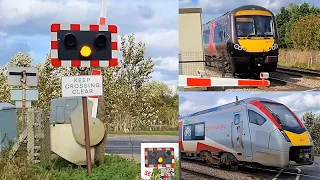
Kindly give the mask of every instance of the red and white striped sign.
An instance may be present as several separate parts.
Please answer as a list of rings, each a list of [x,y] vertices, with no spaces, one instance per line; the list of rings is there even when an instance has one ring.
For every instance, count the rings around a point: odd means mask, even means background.
[[[118,65],[118,29],[116,25],[101,25],[93,24],[89,25],[75,24],[52,24],[51,27],[51,62],[52,66],[57,67],[113,67]],[[58,43],[57,32],[60,30],[85,31],[109,31],[111,34],[111,40],[112,58],[108,60],[91,60],[87,61],[75,60],[63,60],[58,58]]]
[[[249,86],[253,87],[264,86],[268,86],[270,85],[270,81],[264,79],[260,80],[244,79],[223,78],[209,77],[189,76],[184,75],[179,75],[179,86],[186,87],[186,86],[201,87],[237,87],[242,86],[247,87]]]
[[[145,167],[150,168],[159,168],[163,167],[174,168],[175,164],[174,149],[175,148],[145,148],[145,155],[144,153],[145,157]],[[172,161],[171,164],[149,164],[148,161],[149,157],[148,155],[148,151],[165,151],[163,152],[170,151],[171,153],[171,157]]]

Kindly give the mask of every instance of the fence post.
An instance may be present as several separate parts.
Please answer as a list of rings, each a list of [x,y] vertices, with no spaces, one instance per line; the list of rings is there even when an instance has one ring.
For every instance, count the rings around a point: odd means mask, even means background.
[[[43,135],[43,139],[41,141],[40,150],[41,148],[40,154],[41,152],[40,158],[40,162],[42,163],[46,163],[50,162],[51,158],[51,151],[50,134],[50,124],[49,117],[46,113],[45,115],[42,111],[41,118],[42,120],[43,118],[41,125],[42,123],[43,131],[42,129]]]
[[[27,145],[28,157],[28,161],[32,163],[33,163],[34,157],[34,126],[34,110],[35,109],[31,108],[28,110],[27,127]]]

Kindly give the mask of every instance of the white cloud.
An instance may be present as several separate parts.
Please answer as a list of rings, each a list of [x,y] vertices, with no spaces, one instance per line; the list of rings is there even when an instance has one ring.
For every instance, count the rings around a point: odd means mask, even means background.
[[[72,0],[64,1],[60,0],[56,1],[31,0],[25,1],[18,1],[20,2],[14,1],[5,0],[0,2],[0,17],[2,20],[2,25],[6,26],[7,25],[17,25],[26,23],[30,21],[31,22],[36,19],[44,17],[50,17],[53,19],[62,19],[67,22],[71,20],[79,19],[78,20],[88,19],[92,13],[93,10],[99,12],[101,3],[92,3],[88,1],[84,0]]]
[[[151,73],[151,76],[153,80],[158,81],[164,79],[164,75],[159,71],[155,71]]]
[[[135,33],[136,40],[145,42],[147,47],[149,48],[153,48],[158,49],[156,48],[163,49],[167,49],[178,48],[178,30],[157,29],[156,29],[150,29],[144,32],[139,32]]]
[[[153,58],[153,59],[156,64],[155,68],[156,70],[160,70],[177,71],[178,69],[178,58],[176,57],[156,57],[158,58]]]
[[[207,109],[212,108],[212,105],[208,104],[201,104],[193,102],[194,101],[187,100],[187,101],[183,102],[185,103],[179,104],[179,113],[180,115],[184,115],[197,112],[203,110]]]
[[[179,0],[179,6],[182,7],[192,7],[193,5],[192,0]]]
[[[219,106],[224,105],[235,101],[231,99],[219,98],[219,99],[216,104],[216,106]]]
[[[285,96],[279,97],[278,100],[281,103],[290,106],[290,108],[294,111],[309,111],[313,109],[318,108],[320,107],[320,95],[311,93],[293,93],[293,94]]]
[[[6,32],[1,32],[0,30],[0,37],[4,37],[8,35],[7,34]]]

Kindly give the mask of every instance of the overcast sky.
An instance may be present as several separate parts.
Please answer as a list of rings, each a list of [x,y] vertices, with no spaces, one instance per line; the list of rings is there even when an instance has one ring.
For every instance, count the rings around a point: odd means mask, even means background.
[[[245,5],[257,5],[262,6],[270,10],[275,13],[278,13],[281,7],[286,6],[290,3],[294,3],[299,4],[303,3],[304,1],[307,2],[312,5],[320,6],[320,1],[318,0],[179,0],[180,2],[179,4],[181,9],[182,8],[197,7],[201,7],[203,11],[202,20],[203,18],[203,23],[205,23],[223,14],[240,6]]]
[[[29,52],[33,54],[36,62],[44,61],[46,53],[50,51],[50,24],[54,22],[61,23],[76,23],[89,24],[98,23],[100,8],[102,0],[0,0],[0,44],[1,48],[0,52],[0,67],[8,62],[14,53],[21,52]],[[178,12],[179,4],[178,0],[163,0],[159,1],[153,0],[108,0],[107,21],[108,24],[118,24],[119,34],[128,34],[135,33],[138,40],[145,42],[147,47],[147,55],[153,57],[156,64],[155,68],[156,70],[152,75],[155,80],[161,80],[172,86],[177,84],[178,66]]]
[[[229,103],[234,102],[237,95],[239,100],[252,97],[266,98],[272,100],[279,102],[285,105],[293,111],[300,117],[302,116],[304,112],[311,111],[318,116],[320,113],[320,92],[179,92],[179,114],[184,115],[211,108]]]

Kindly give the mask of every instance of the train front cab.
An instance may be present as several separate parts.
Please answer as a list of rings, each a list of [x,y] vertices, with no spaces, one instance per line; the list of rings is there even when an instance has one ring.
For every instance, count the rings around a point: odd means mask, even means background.
[[[229,45],[229,52],[231,52],[232,62],[231,67],[234,72],[240,74],[248,72],[271,72],[275,71],[277,66],[278,60],[278,37],[276,25],[274,16],[271,12],[264,10],[238,10],[231,14],[233,34],[234,38],[233,43]]]
[[[303,124],[293,112],[285,106],[281,104],[272,102],[264,102],[258,101],[251,103],[251,109],[255,109],[256,118],[250,118],[250,108],[248,109],[249,113],[249,121],[256,121],[258,125],[259,123],[264,125],[267,119],[273,124],[273,129],[272,126],[267,126],[253,127],[256,125],[250,125],[250,131],[252,140],[252,144],[263,146],[262,144],[267,142],[269,143],[264,146],[269,150],[262,153],[261,148],[259,148],[252,146],[253,162],[257,162],[268,166],[285,167],[289,165],[289,161],[293,161],[297,164],[302,165],[309,165],[313,163],[314,159],[314,154],[312,138]],[[263,135],[267,135],[269,133],[269,137]]]

